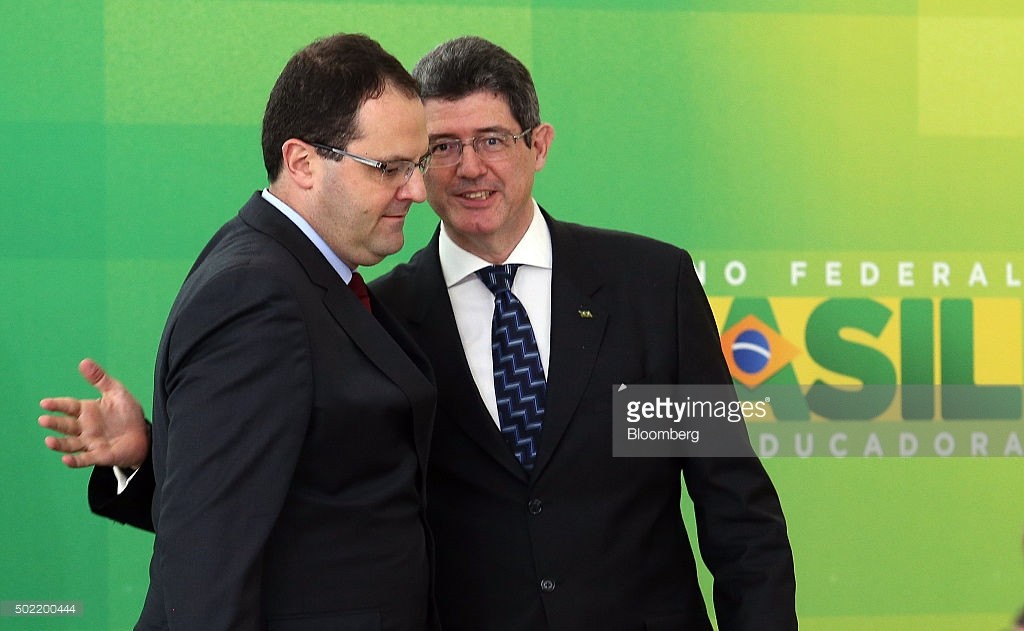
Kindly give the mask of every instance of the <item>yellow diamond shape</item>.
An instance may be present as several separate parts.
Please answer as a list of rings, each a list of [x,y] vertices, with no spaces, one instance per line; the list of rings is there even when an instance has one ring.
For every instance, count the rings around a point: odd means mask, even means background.
[[[723,352],[733,377],[748,388],[755,388],[771,377],[788,364],[799,352],[796,347],[754,315],[748,315],[724,333],[721,338]]]

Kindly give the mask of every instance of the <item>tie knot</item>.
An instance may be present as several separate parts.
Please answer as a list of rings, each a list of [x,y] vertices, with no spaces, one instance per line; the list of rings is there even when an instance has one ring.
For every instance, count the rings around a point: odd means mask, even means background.
[[[517,271],[520,266],[519,264],[505,264],[492,266],[480,269],[476,273],[477,275],[492,293],[496,295],[502,292],[510,291]]]

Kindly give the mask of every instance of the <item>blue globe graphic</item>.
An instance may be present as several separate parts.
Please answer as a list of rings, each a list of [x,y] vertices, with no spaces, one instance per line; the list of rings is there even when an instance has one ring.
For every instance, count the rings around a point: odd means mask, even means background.
[[[747,374],[756,374],[766,367],[771,357],[771,351],[768,340],[765,335],[756,330],[748,329],[737,336],[732,345],[731,349],[735,365]]]

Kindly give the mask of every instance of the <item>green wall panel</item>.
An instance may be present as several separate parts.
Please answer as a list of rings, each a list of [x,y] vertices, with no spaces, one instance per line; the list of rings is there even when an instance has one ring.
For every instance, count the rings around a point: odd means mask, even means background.
[[[1024,222],[1020,219],[1024,194],[1024,7],[1009,0],[666,1],[646,2],[557,0],[419,2],[67,0],[4,4],[0,24],[0,136],[4,328],[0,332],[0,392],[7,443],[0,466],[0,600],[59,599],[83,601],[83,617],[34,621],[37,629],[121,629],[133,624],[145,593],[152,536],[90,516],[84,495],[88,472],[66,470],[43,445],[36,402],[45,395],[92,396],[74,367],[86,355],[103,362],[149,405],[155,352],[166,313],[191,262],[214,230],[266,181],[259,144],[260,116],[270,87],[289,55],[316,37],[339,31],[370,33],[409,66],[440,41],[469,32],[491,38],[518,56],[534,71],[544,119],[556,126],[556,141],[535,189],[538,201],[559,218],[653,235],[692,251],[723,329],[753,312],[798,349],[776,380],[841,379],[842,357],[814,357],[808,351],[842,339],[871,347],[899,375],[964,375],[980,384],[1021,386],[1024,369]],[[1021,468],[1019,458],[767,458],[766,462],[783,498],[797,561],[799,613],[804,630],[953,630],[1005,628],[1023,603]],[[881,335],[872,338],[852,324],[824,331],[811,315],[839,298],[889,314]],[[371,279],[407,257],[429,237],[438,222],[427,205],[418,205],[407,220],[406,247],[390,260],[364,272]],[[878,282],[861,282],[864,265],[878,267]],[[726,272],[743,268],[743,282],[730,282]],[[26,627],[0,616],[0,629]],[[934,281],[944,265],[949,283]],[[794,281],[795,264],[807,272]]]

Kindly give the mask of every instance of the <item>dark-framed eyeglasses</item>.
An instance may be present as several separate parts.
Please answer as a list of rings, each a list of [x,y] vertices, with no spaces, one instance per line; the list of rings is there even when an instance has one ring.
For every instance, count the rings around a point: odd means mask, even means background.
[[[465,146],[471,145],[474,151],[480,159],[486,162],[499,161],[508,158],[509,150],[519,139],[529,136],[537,127],[533,127],[516,134],[497,132],[489,132],[474,137],[462,139],[448,138],[441,138],[434,141],[430,144],[429,153],[433,167],[444,167],[456,165],[460,162]]]
[[[403,186],[411,179],[413,172],[418,168],[422,174],[426,171],[431,161],[431,156],[429,152],[421,157],[418,162],[407,160],[401,160],[381,161],[353,153],[327,145],[311,142],[309,144],[319,149],[351,159],[361,164],[377,169],[380,173],[381,183],[398,187]]]

